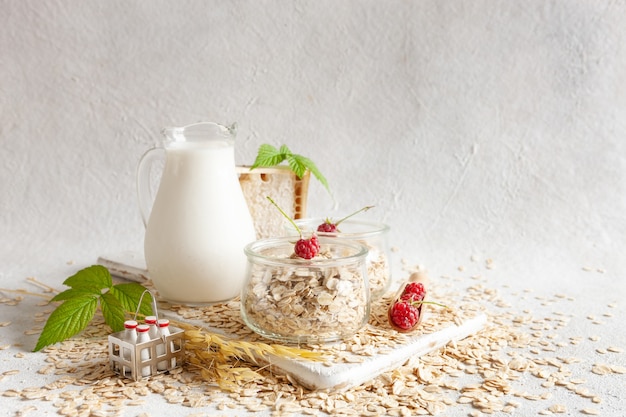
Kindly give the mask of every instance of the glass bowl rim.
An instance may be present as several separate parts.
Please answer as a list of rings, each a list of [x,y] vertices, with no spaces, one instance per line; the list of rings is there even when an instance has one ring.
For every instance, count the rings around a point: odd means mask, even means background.
[[[321,249],[325,245],[332,245],[351,249],[355,252],[349,255],[337,258],[315,258],[311,259],[295,258],[280,258],[264,255],[258,251],[269,248],[287,245],[294,245],[298,237],[294,235],[274,238],[266,238],[257,240],[248,244],[244,248],[244,252],[249,261],[260,262],[266,264],[275,265],[305,267],[324,267],[351,264],[360,260],[364,262],[369,251],[366,246],[357,242],[340,240],[329,237],[318,237]]]
[[[385,234],[390,231],[390,226],[381,222],[358,220],[348,219],[340,224],[351,224],[359,226],[368,226],[372,228],[371,230],[356,232],[322,232],[314,231],[320,237],[324,236],[329,237],[336,237],[348,239],[361,239],[373,236]],[[312,223],[316,226],[326,221],[326,219],[320,218],[303,218],[294,220],[298,227],[302,227],[302,225],[309,225]],[[293,225],[287,225],[293,229]],[[315,230],[306,230],[308,232]]]

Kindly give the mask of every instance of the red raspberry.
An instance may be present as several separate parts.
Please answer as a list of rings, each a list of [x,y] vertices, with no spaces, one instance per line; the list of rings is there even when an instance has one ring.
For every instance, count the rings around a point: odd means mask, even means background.
[[[317,229],[318,232],[330,233],[334,233],[338,231],[337,226],[337,225],[327,221],[325,222],[320,224]]]
[[[292,219],[268,196],[266,197],[280,212],[294,227],[300,235],[300,239],[296,243],[294,249],[296,256],[306,259],[311,259],[319,253],[320,249],[320,245],[316,235],[314,233],[310,239],[304,239],[302,236],[302,231]]]
[[[410,300],[415,301],[421,301],[425,298],[426,292],[423,283],[419,282],[412,282],[407,284],[404,289],[400,297],[401,300],[408,301]]]
[[[295,254],[299,257],[306,259],[311,259],[317,255],[320,250],[320,246],[316,235],[313,235],[310,239],[306,239],[302,238],[297,241],[294,248]]]
[[[419,319],[419,311],[418,307],[414,305],[409,301],[397,301],[392,307],[390,313],[390,319],[394,325],[403,330],[409,330],[414,327],[417,323]]]
[[[333,222],[329,217],[322,223],[318,226],[317,231],[320,232],[331,233],[335,233],[339,232],[338,225],[342,222],[359,213],[368,210],[375,206],[367,206],[343,218],[336,222]]]

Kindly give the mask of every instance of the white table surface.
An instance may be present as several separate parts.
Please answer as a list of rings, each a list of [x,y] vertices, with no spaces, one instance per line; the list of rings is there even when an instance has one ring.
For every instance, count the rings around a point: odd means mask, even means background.
[[[554,347],[554,352],[542,345],[515,350],[519,354],[533,358],[552,358],[577,357],[581,361],[566,365],[571,379],[584,381],[581,385],[601,399],[598,405],[562,386],[547,388],[540,386],[544,380],[523,372],[520,378],[511,382],[516,391],[540,395],[550,391],[548,399],[536,401],[523,399],[511,394],[507,398],[520,403],[514,415],[534,415],[559,404],[567,406],[567,415],[581,415],[582,409],[594,409],[604,416],[620,416],[626,408],[626,374],[597,375],[590,371],[595,364],[606,364],[617,367],[626,367],[626,353],[607,351],[613,348],[626,349],[626,338],[624,330],[626,289],[619,271],[590,259],[585,263],[567,263],[556,256],[553,264],[542,266],[546,273],[533,276],[527,275],[526,270],[537,270],[537,265],[521,251],[517,257],[491,259],[470,254],[451,261],[448,266],[439,265],[436,270],[429,268],[432,285],[447,283],[463,288],[469,285],[479,284],[498,293],[510,306],[498,309],[501,316],[530,316],[542,323],[548,323],[548,327],[539,331],[547,346]],[[63,377],[63,375],[43,375],[37,372],[45,365],[46,354],[31,352],[38,336],[28,331],[44,324],[32,322],[35,315],[51,308],[41,305],[42,298],[25,295],[16,307],[0,303],[0,321],[5,324],[0,330],[0,344],[5,347],[0,352],[1,373],[12,370],[20,371],[0,378],[0,415],[17,415],[21,411],[30,411],[32,415],[56,415],[57,411],[52,401],[26,400],[2,395],[7,390],[42,386]],[[59,248],[36,260],[3,265],[0,288],[12,290],[25,289],[38,294],[43,291],[26,280],[29,276],[56,288],[61,288],[63,279],[85,266],[95,263],[99,254],[96,246],[76,249],[74,253],[93,254],[76,257],[66,248]],[[121,415],[185,416],[190,415],[245,415],[244,409],[218,411],[211,407],[191,408],[167,403],[161,395],[151,394],[143,406],[128,406],[119,411]],[[450,416],[466,416],[477,410],[468,404],[452,404],[442,415]],[[401,248],[394,255],[396,277],[403,276],[402,264],[416,265]],[[472,383],[472,377],[466,374],[456,381],[459,386]],[[15,297],[15,293],[3,290],[2,297]],[[79,389],[69,384],[64,390]],[[448,393],[449,398],[456,398],[457,393]],[[271,415],[270,409],[259,415]],[[553,373],[557,368],[546,366]],[[602,260],[610,264],[610,257]],[[565,325],[555,326],[557,322]]]

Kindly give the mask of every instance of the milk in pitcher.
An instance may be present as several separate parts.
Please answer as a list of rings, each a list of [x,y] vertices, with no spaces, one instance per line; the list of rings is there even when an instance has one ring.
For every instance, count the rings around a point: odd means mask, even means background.
[[[202,304],[228,300],[238,295],[245,281],[246,261],[243,249],[246,244],[255,240],[255,229],[235,172],[233,141],[227,138],[200,140],[173,141],[165,145],[166,161],[161,180],[147,224],[144,248],[149,274],[160,296],[170,301],[188,304]]]

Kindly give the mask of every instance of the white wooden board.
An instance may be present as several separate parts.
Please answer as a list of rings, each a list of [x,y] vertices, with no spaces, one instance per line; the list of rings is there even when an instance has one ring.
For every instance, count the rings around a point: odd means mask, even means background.
[[[460,326],[452,325],[439,331],[411,339],[404,344],[399,345],[387,353],[366,357],[363,362],[355,363],[341,363],[330,366],[315,362],[304,362],[281,358],[274,358],[273,364],[287,373],[301,385],[312,390],[325,389],[342,389],[357,386],[376,377],[382,373],[399,367],[410,358],[421,356],[444,346],[452,340],[460,340],[480,330],[485,324],[487,319],[485,315],[481,315],[467,320]]]
[[[392,370],[400,366],[410,358],[421,356],[444,346],[450,342],[463,339],[479,331],[485,326],[487,319],[486,315],[482,314],[475,317],[464,320],[460,326],[454,324],[432,333],[411,338],[384,353],[363,357],[361,362],[353,363],[341,363],[329,365],[320,362],[297,360],[280,357],[271,357],[269,362],[273,365],[275,370],[281,370],[303,386],[312,390],[335,389],[345,389],[359,385],[387,371]],[[143,260],[129,252],[117,255],[101,257],[98,262],[109,269],[112,274],[122,278],[144,283],[149,275],[142,264]],[[191,322],[190,324],[205,327],[206,330],[223,334],[222,330],[202,326],[202,323]],[[180,321],[186,321],[170,311],[161,314]]]

